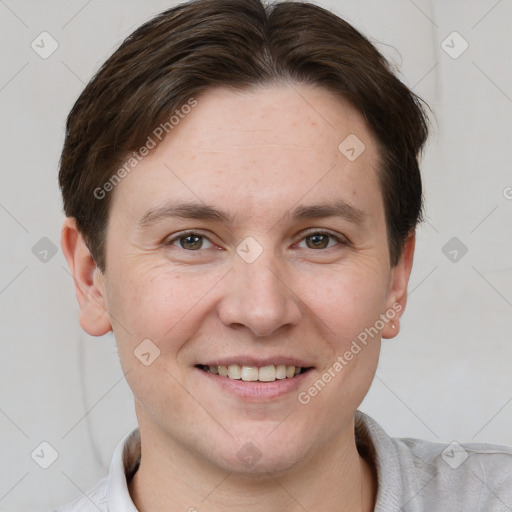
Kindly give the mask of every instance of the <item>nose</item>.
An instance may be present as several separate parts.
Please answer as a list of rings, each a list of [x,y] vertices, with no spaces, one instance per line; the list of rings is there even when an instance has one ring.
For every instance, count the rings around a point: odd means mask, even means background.
[[[301,316],[300,300],[293,288],[293,283],[289,282],[281,266],[276,263],[275,258],[265,251],[252,263],[246,262],[236,254],[232,270],[227,277],[225,285],[225,292],[218,306],[220,320],[228,327],[241,329],[242,326],[251,330],[253,334],[259,337],[265,337],[271,335],[284,326],[297,325]]]

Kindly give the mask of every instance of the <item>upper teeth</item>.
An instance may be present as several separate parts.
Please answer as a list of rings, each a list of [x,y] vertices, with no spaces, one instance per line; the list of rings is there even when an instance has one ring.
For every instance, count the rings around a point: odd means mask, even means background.
[[[227,366],[223,365],[215,366],[204,366],[203,368],[214,374],[233,379],[248,381],[257,381],[270,382],[279,379],[291,378],[300,373],[302,368],[289,365],[272,365],[260,367],[245,365],[232,364]]]

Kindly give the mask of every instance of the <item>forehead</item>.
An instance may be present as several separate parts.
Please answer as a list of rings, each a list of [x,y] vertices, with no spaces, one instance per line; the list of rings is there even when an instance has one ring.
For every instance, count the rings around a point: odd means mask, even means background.
[[[264,146],[268,149],[274,148],[306,153],[337,154],[340,142],[347,136],[356,134],[371,147],[374,142],[362,115],[347,101],[324,88],[297,84],[284,85],[279,86],[255,87],[239,90],[220,88],[209,89],[198,98],[198,106],[183,122],[183,126],[174,137],[182,142],[186,137],[186,150],[199,154],[205,152],[213,153],[239,148],[248,151]],[[371,157],[374,148],[370,147],[366,157]]]
[[[286,209],[300,202],[307,204],[319,200],[343,199],[360,203],[359,207],[377,215],[382,213],[380,191],[376,171],[379,160],[375,139],[368,129],[361,114],[346,101],[323,88],[295,84],[237,90],[213,88],[196,97],[197,105],[187,115],[183,115],[158,147],[150,152],[116,188],[111,209],[121,207],[140,219],[148,207],[164,203],[170,198],[199,201],[237,209],[237,216],[249,218],[257,211],[268,211],[281,207]]]

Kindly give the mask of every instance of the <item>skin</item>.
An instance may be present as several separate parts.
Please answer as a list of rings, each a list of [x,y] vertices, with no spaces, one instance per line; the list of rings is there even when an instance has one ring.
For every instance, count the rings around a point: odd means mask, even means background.
[[[377,489],[375,469],[357,453],[354,436],[354,413],[369,389],[378,363],[381,337],[390,338],[399,332],[399,314],[383,328],[306,406],[299,403],[296,396],[317,381],[349,347],[358,334],[398,303],[404,309],[414,250],[414,235],[409,238],[397,266],[390,266],[383,201],[376,171],[379,161],[376,141],[359,113],[350,104],[322,88],[295,84],[235,91],[215,87],[197,97],[198,105],[113,191],[106,247],[106,273],[99,272],[72,218],[64,220],[61,244],[74,277],[82,329],[97,337],[113,329],[123,370],[134,395],[142,447],[141,466],[128,487],[136,507],[143,512],[195,509],[217,511],[340,510],[373,511]],[[210,380],[193,366],[227,356],[267,357],[279,354],[301,358],[313,366],[296,390],[265,401],[242,400]],[[136,225],[147,210],[170,200],[193,201],[228,210],[235,220],[232,226],[220,221],[168,218],[143,230]],[[312,205],[341,199],[364,213],[360,223],[337,217],[291,220],[285,214],[299,205]],[[356,134],[367,149],[353,162],[337,149],[349,134]],[[133,354],[143,339],[150,339],[160,349],[160,356],[146,367]],[[254,262],[248,263],[236,253],[237,246],[251,235],[264,250]],[[249,467],[236,455],[248,441],[258,448],[261,459]],[[188,228],[205,237],[195,250],[175,236]],[[313,245],[314,232],[326,230],[341,238],[322,238],[328,247]]]

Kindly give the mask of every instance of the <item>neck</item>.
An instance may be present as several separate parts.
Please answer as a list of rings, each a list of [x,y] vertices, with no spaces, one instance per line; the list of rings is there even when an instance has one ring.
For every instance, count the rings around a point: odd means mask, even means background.
[[[291,512],[302,512],[306,510],[328,510],[348,512],[370,512],[374,510],[377,486],[376,474],[373,466],[358,454],[352,429],[337,439],[334,445],[327,446],[324,452],[316,454],[285,471],[256,474],[243,474],[225,471],[204,458],[190,452],[180,445],[169,443],[169,437],[156,437],[152,431],[148,437],[141,424],[141,460],[139,469],[129,484],[129,491],[136,508],[141,512],[170,512],[177,511],[226,512],[243,510],[247,512],[277,512],[285,509]]]

